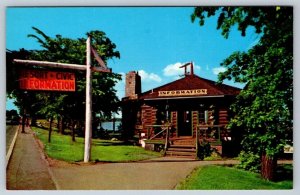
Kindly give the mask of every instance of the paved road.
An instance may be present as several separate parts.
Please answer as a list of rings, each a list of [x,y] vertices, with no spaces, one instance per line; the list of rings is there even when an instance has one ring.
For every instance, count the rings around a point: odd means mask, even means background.
[[[201,165],[212,164],[230,164],[237,163],[237,161],[217,161],[213,162],[203,161],[196,161],[194,160],[165,157],[141,162],[129,163],[116,163],[98,164],[86,166],[82,165],[75,165],[57,166],[51,167],[52,172],[57,184],[58,189],[68,190],[72,190],[76,189],[85,190],[89,189],[94,190],[173,190],[177,183],[181,181],[195,168]]]
[[[26,133],[19,133],[16,142],[15,147],[10,160],[9,164],[7,168],[6,176],[7,180],[7,189],[12,190],[45,190],[56,189],[56,188],[50,174],[48,165],[46,161],[41,154],[42,154],[33,136],[32,132],[28,129],[26,129]]]

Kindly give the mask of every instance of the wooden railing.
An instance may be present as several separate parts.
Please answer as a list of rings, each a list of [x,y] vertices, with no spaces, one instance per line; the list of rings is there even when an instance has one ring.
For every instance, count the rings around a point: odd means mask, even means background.
[[[169,131],[171,129],[172,125],[170,124],[171,125],[167,124],[163,124],[165,125],[146,125],[147,129],[147,139],[150,140],[154,139],[155,138],[159,136],[157,135],[159,135],[166,131],[167,133],[167,129]],[[163,129],[151,137],[150,136],[152,135],[152,131],[154,131],[153,128],[159,128]]]
[[[145,126],[147,127],[147,138],[150,140],[154,139],[156,137],[164,132],[166,132],[165,140],[164,153],[165,156],[166,152],[166,151],[168,147],[169,142],[170,132],[172,125],[170,124],[166,124],[162,125],[149,125]],[[151,138],[150,136],[151,132],[150,131],[151,127],[152,129],[156,127],[159,128],[163,129],[162,130],[153,136]]]
[[[200,143],[200,140],[205,141],[205,140],[210,141],[214,140],[215,141],[220,142],[221,140],[221,131],[224,127],[224,125],[204,125],[200,124],[202,125],[197,125],[195,141],[196,153],[197,155],[198,153],[199,148],[198,147]]]

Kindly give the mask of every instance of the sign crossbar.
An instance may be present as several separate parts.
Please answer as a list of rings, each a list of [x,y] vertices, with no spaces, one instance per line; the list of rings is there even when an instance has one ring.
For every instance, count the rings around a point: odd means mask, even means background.
[[[42,61],[28,60],[14,59],[14,63],[15,62],[19,64],[26,64],[39,66],[44,67],[61,68],[67,69],[80,70],[84,71],[88,68],[87,67],[86,65],[73,64],[63,63],[52,62],[46,61]],[[91,70],[94,72],[111,72],[113,71],[109,68],[97,67],[91,67]]]

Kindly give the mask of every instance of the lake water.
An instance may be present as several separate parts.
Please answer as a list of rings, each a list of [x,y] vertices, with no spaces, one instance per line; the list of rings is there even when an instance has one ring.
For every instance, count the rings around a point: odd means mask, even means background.
[[[109,131],[113,131],[113,122],[102,122],[101,124],[102,128]],[[116,121],[115,124],[115,131],[118,131],[118,128],[121,123],[121,121]]]

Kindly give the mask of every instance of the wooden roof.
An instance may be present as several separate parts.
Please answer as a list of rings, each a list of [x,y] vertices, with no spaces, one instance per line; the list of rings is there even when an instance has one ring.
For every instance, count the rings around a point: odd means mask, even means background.
[[[145,92],[139,95],[139,99],[160,99],[184,97],[210,97],[214,96],[218,97],[228,95],[238,95],[241,89],[234,87],[228,85],[222,84],[217,85],[217,83],[213,81],[206,79],[200,77],[193,74],[191,75],[185,75],[185,77],[170,83],[164,85]],[[180,90],[190,90],[192,94],[186,95],[185,95],[179,92],[175,95],[173,94],[167,95],[172,91],[173,93]],[[206,92],[202,94],[196,93],[192,93],[193,91],[198,90],[200,91],[203,90]],[[159,95],[164,91],[169,93],[163,95]]]

